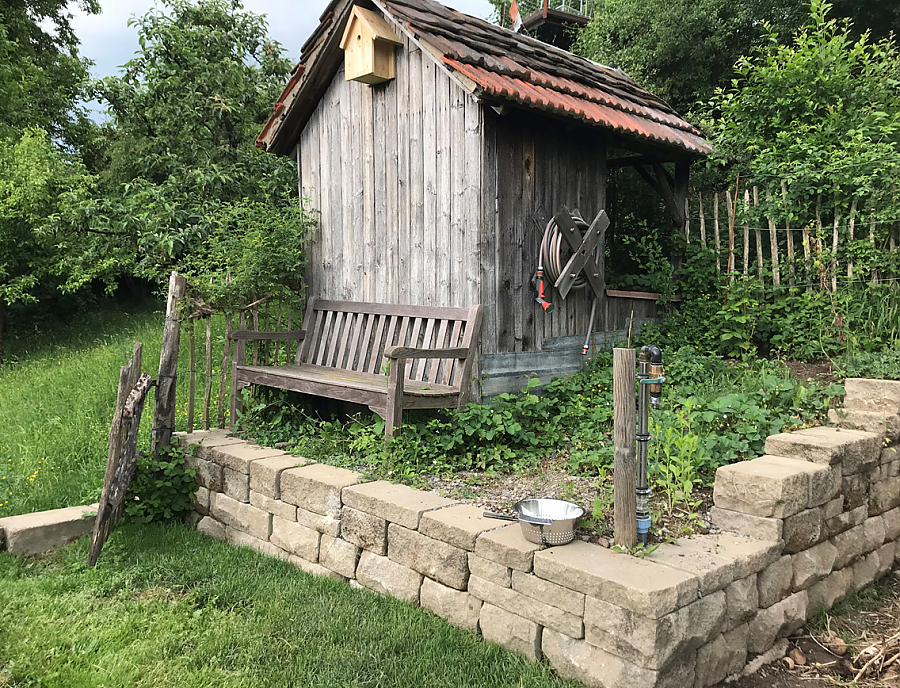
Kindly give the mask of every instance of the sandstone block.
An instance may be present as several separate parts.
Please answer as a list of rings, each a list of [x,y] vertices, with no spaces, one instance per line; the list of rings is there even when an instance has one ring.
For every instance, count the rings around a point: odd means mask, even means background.
[[[387,521],[379,517],[359,511],[349,507],[344,507],[342,513],[341,527],[342,527],[342,538],[362,548],[383,556],[387,554]]]
[[[276,546],[291,554],[298,556],[311,562],[317,562],[319,557],[319,546],[320,534],[316,531],[305,527],[293,521],[285,520],[273,515],[272,520],[272,531],[269,539]]]
[[[534,572],[540,577],[642,615],[659,618],[697,599],[699,592],[699,582],[696,576],[649,560],[632,557],[595,545],[578,540],[564,547],[556,547],[534,553]]]
[[[749,629],[749,624],[743,624],[719,636],[711,642],[700,648],[697,653],[695,688],[708,688],[743,670],[747,657],[747,645]]]
[[[521,572],[516,570],[512,572],[511,581],[511,588],[533,599],[560,609],[578,617],[582,617],[584,613],[585,595],[540,578],[534,575]]]
[[[846,462],[856,465],[867,462],[867,456],[878,452],[878,437],[871,433],[828,427],[817,427],[769,436],[766,442],[766,454],[796,458],[825,465],[834,465]]]
[[[209,514],[210,493],[208,489],[199,485],[193,499],[194,510],[198,513],[205,516]]]
[[[680,569],[697,576],[702,596],[725,587],[735,579],[744,578],[761,570],[778,559],[782,548],[777,544],[728,533],[700,535],[678,541],[675,545],[663,544],[648,558],[652,561]]]
[[[577,638],[583,637],[584,631],[581,617],[527,596],[512,589],[498,586],[477,577],[470,577],[468,591],[477,598],[485,602],[565,634]]]
[[[880,560],[878,552],[870,552],[870,553],[856,561],[853,565],[853,590],[858,591],[866,587],[876,579],[880,566]]]
[[[346,578],[354,578],[360,553],[360,549],[355,545],[344,540],[326,535],[321,535],[319,550],[319,563]]]
[[[198,484],[211,492],[222,492],[224,488],[224,474],[222,466],[206,460],[188,455],[185,459],[185,466],[196,468],[195,479]]]
[[[201,519],[198,523],[196,527],[198,531],[216,539],[223,540],[225,539],[225,525],[208,516]]]
[[[413,604],[418,606],[420,599],[420,589],[423,579],[422,575],[383,556],[377,555],[369,551],[362,551],[356,572],[356,576],[360,584],[369,589]]]
[[[655,670],[661,669],[681,656],[686,656],[711,640],[723,629],[726,619],[726,594],[722,591],[718,591],[671,613],[656,619],[644,616],[592,597],[586,598],[585,611],[585,639],[591,644],[621,657],[640,666]]]
[[[225,429],[213,429],[206,431],[195,431],[189,434],[179,433],[174,434],[181,440],[182,446],[186,453],[189,453],[200,458],[207,458],[204,455],[207,448],[240,444],[245,444],[244,440],[240,438],[232,436],[229,430]]]
[[[210,516],[226,525],[249,534],[254,537],[261,540],[268,540],[271,530],[271,514],[250,505],[239,502],[221,493],[211,493]]]
[[[471,575],[479,577],[502,587],[511,587],[511,575],[512,569],[503,565],[481,557],[474,553],[469,553],[468,558],[468,564]]]
[[[297,507],[278,500],[273,499],[260,493],[250,490],[250,504],[255,507],[268,512],[286,521],[296,521]]]
[[[789,555],[785,555],[758,574],[758,587],[759,607],[764,608],[769,607],[788,596],[791,592],[793,572],[792,559]]]
[[[340,537],[342,524],[340,518],[335,518],[309,511],[298,507],[296,510],[296,518],[298,522],[307,527],[333,537]]]
[[[508,650],[522,655],[533,661],[540,661],[542,655],[541,650],[541,639],[542,627],[534,622],[490,604],[484,604],[481,610],[479,623],[482,634],[485,639],[498,644]]]
[[[695,656],[691,656],[661,672],[650,670],[636,665],[613,654],[591,645],[585,641],[574,639],[549,629],[544,629],[542,640],[542,649],[545,656],[561,676],[579,681],[593,688],[686,688],[692,686],[694,682]]]
[[[261,447],[245,443],[216,446],[211,448],[207,445],[205,449],[208,460],[235,471],[246,474],[250,473],[250,464],[257,460],[285,456],[285,452],[275,449]]]
[[[815,546],[795,554],[792,559],[793,575],[792,587],[794,591],[804,590],[830,574],[837,556],[837,548],[829,541],[819,543]]]
[[[800,628],[805,622],[807,616],[808,598],[806,590],[793,594],[769,607],[759,611],[749,625],[748,646],[749,653],[761,654],[770,648],[778,638],[787,636]]]
[[[868,509],[866,505],[862,505],[850,511],[845,511],[825,522],[825,534],[829,537],[833,537],[863,523],[866,519],[868,515]]]
[[[475,553],[479,556],[508,568],[528,572],[532,570],[534,552],[541,549],[541,545],[534,544],[525,539],[519,524],[512,524],[481,535],[476,541]]]
[[[328,577],[346,583],[348,579],[338,573],[326,568],[320,564],[309,561],[295,555],[287,555],[287,559],[291,564],[305,572],[314,575]],[[352,579],[348,582],[352,585],[355,581]]]
[[[900,437],[900,414],[876,410],[844,409],[830,410],[828,415],[829,421],[837,424],[844,428],[849,428],[859,431],[864,431],[874,434],[890,442],[896,442]]]
[[[724,532],[731,532],[762,540],[777,542],[782,539],[783,529],[783,519],[777,518],[767,518],[721,508],[714,505],[710,512],[710,517],[714,525]]]
[[[280,499],[280,478],[282,471],[310,464],[306,459],[289,455],[257,460],[250,464],[250,489],[273,499]]]
[[[849,512],[861,506],[868,506],[868,498],[869,482],[865,473],[858,473],[851,475],[845,475],[842,479],[842,487],[841,492],[844,499],[843,512]]]
[[[270,542],[257,538],[243,531],[229,526],[225,526],[225,540],[233,545],[247,547],[264,555],[281,559],[286,559],[288,555],[282,550],[276,547]]]
[[[869,493],[869,500],[868,511],[870,515],[880,514],[900,506],[900,477],[886,477],[870,484]]]
[[[422,582],[420,593],[420,600],[421,606],[429,609],[437,615],[445,619],[452,625],[477,633],[479,624],[482,601],[468,592],[462,592],[440,584],[426,577]]]
[[[806,549],[821,541],[824,537],[822,512],[821,508],[812,508],[784,519],[784,552],[790,554]]]
[[[900,381],[882,380],[859,378],[846,378],[845,383],[846,395],[844,404],[846,408],[870,409],[875,408],[900,413]]]
[[[736,580],[725,589],[727,614],[730,628],[748,620],[754,616],[759,607],[758,574],[754,574],[748,577]]]
[[[843,496],[840,495],[823,505],[822,512],[823,519],[827,522],[828,520],[836,517],[843,513]]]
[[[864,552],[869,552],[879,547],[885,540],[885,530],[883,518],[880,516],[870,516],[863,524],[863,536],[865,540]]]
[[[714,487],[714,502],[717,507],[764,517],[783,518],[797,513],[810,507],[811,485],[815,484],[816,499],[820,499],[827,490],[826,486],[833,478],[833,469],[797,459],[765,455],[756,459],[720,467],[717,471]],[[825,501],[834,495],[829,495]]]
[[[467,553],[463,550],[425,536],[420,533],[403,527],[395,523],[390,523],[388,530],[388,558],[458,590],[465,590],[469,575]]]
[[[344,488],[359,482],[359,475],[346,469],[322,464],[312,464],[307,466],[283,470],[280,475],[281,500],[293,504],[306,510],[336,519],[340,519],[342,502],[341,493]]]
[[[900,470],[900,450],[900,446],[896,446],[884,447],[881,452],[880,462],[883,464],[893,464],[898,467],[891,472],[891,475],[896,475],[900,474],[896,471]]]
[[[414,489],[404,485],[393,484],[385,481],[376,481],[347,488],[343,495],[344,504],[353,508],[379,517],[391,523],[397,523],[406,528],[418,530],[420,518],[425,512],[450,506],[456,503],[435,494]]]
[[[85,506],[74,506],[29,514],[0,518],[0,544],[2,546],[5,532],[7,552],[19,556],[29,556],[33,554],[39,554],[64,545],[93,531],[99,504],[90,504]]]
[[[830,609],[834,604],[845,597],[853,587],[853,567],[849,566],[843,569],[834,571],[808,589],[808,612],[812,614]]]
[[[900,537],[900,508],[895,508],[882,514],[882,518],[885,530],[885,541],[893,541]]]
[[[866,551],[866,538],[864,532],[864,525],[859,525],[836,535],[829,540],[835,545],[837,552],[837,557],[834,564],[834,569],[841,569],[854,561]],[[874,529],[870,529],[870,534],[874,535]]]
[[[897,548],[895,542],[889,542],[885,544],[875,552],[877,554],[879,562],[877,576],[879,577],[887,573],[892,568]]]
[[[423,534],[465,550],[474,551],[477,537],[482,533],[503,527],[504,523],[495,519],[488,519],[483,516],[483,510],[471,505],[457,505],[424,513],[421,518],[418,530]]]
[[[809,507],[811,508],[824,505],[841,494],[842,480],[842,475],[840,467],[830,467],[820,466],[810,474],[810,486]]]
[[[228,468],[224,468],[224,493],[231,498],[244,503],[249,503],[249,494],[250,490],[249,483],[249,475],[235,471]]]

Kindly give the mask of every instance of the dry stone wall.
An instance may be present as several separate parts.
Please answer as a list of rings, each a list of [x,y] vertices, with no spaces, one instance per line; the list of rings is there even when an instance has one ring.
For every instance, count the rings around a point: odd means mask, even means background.
[[[801,627],[812,614],[873,581],[894,566],[900,529],[900,436],[900,382],[848,380],[845,407],[831,419],[841,427],[815,428],[769,437],[765,457],[720,468],[715,480],[712,520],[720,531],[663,545],[645,559],[629,557],[579,540],[563,547],[542,548],[525,540],[518,525],[485,519],[478,508],[383,480],[363,484],[354,472],[296,458],[278,450],[256,447],[220,431],[198,432],[181,438],[192,450],[199,486],[192,520],[205,534],[287,560],[307,572],[329,576],[427,608],[450,622],[536,661],[546,659],[563,675],[600,688],[651,687],[706,688],[742,670],[749,661]]]

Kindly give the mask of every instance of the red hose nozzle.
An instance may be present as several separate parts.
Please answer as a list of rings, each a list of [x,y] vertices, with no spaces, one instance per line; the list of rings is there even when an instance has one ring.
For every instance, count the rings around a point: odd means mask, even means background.
[[[537,297],[536,302],[540,304],[545,312],[549,314],[553,312],[555,307],[552,303],[548,301],[541,297]]]

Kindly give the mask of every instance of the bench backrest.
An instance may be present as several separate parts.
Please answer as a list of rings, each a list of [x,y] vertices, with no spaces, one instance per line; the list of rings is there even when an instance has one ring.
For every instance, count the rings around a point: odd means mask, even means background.
[[[302,325],[307,334],[298,352],[298,362],[368,373],[383,373],[385,347],[404,346],[428,348],[468,348],[470,359],[477,344],[477,331],[480,325],[480,307],[460,308],[381,304],[364,302],[333,301],[311,298]],[[449,385],[459,388],[468,369],[464,358],[407,360],[406,378],[413,381]]]

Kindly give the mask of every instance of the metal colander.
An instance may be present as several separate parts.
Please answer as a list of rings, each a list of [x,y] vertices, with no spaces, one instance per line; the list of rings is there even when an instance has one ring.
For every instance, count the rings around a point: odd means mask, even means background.
[[[532,543],[552,546],[568,544],[575,539],[575,521],[584,514],[584,510],[576,504],[567,501],[554,499],[526,499],[513,504],[514,516],[484,512],[485,517],[514,521],[518,520],[525,538]]]

